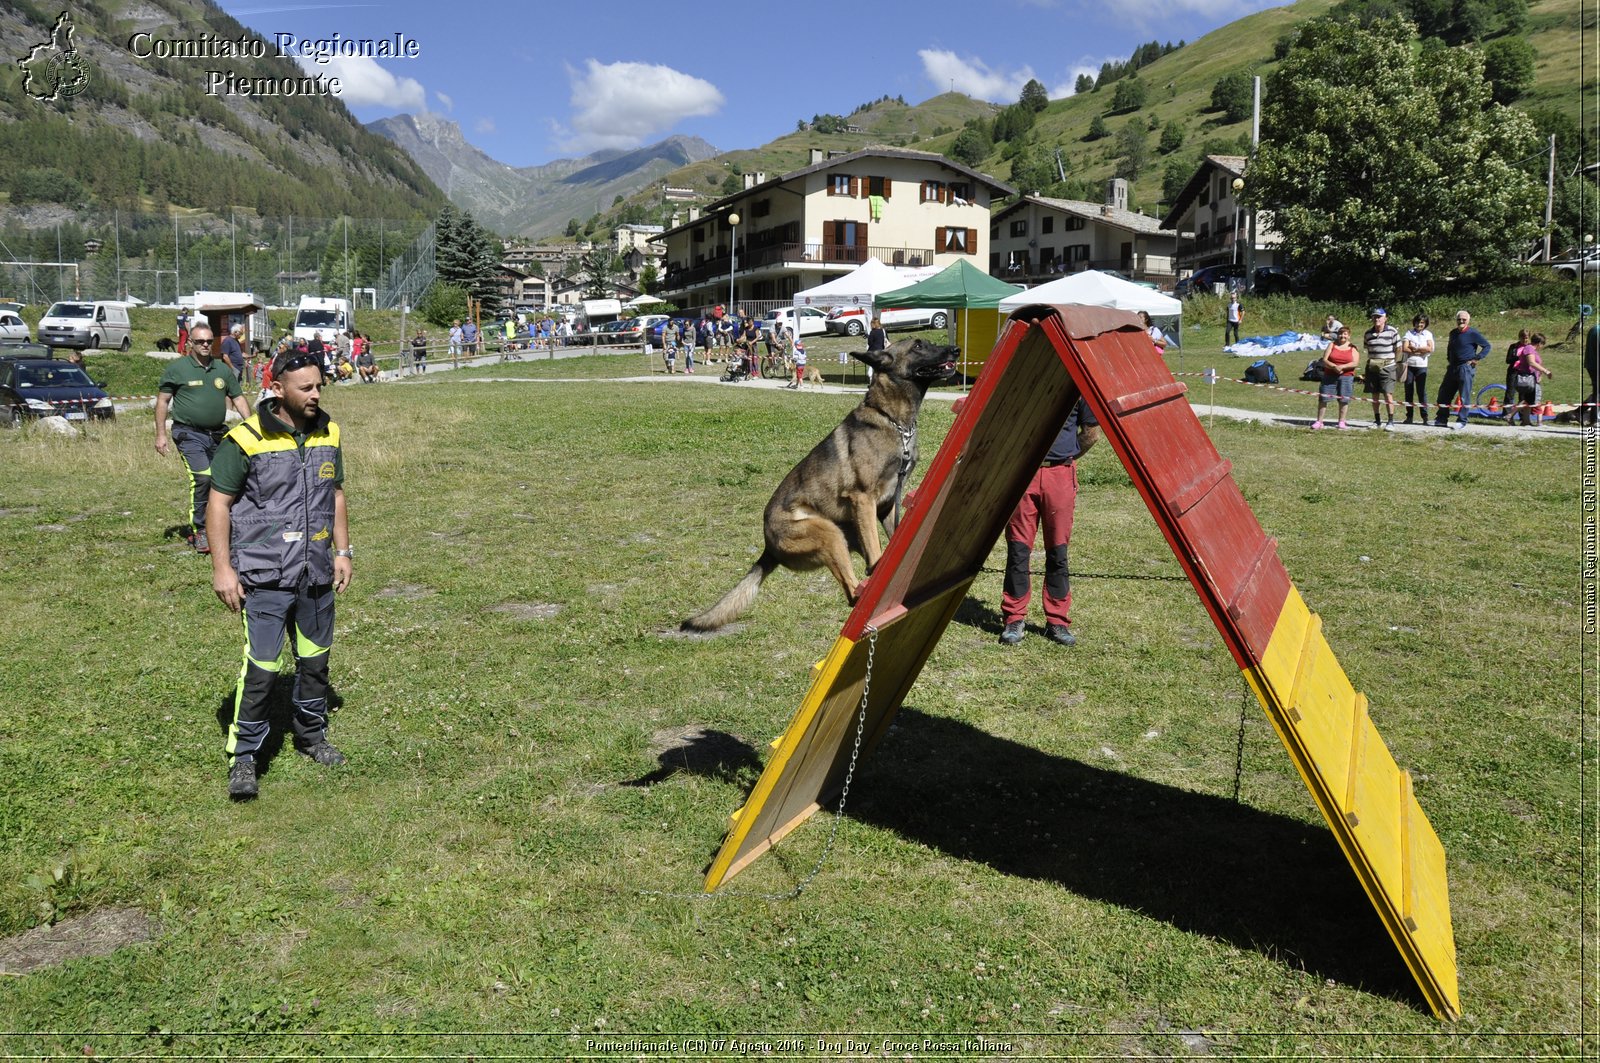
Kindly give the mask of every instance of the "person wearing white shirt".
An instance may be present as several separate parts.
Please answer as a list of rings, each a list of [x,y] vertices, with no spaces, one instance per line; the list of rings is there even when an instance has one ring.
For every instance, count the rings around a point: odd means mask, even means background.
[[[1401,338],[1401,353],[1404,358],[1402,373],[1406,411],[1404,423],[1411,424],[1415,415],[1420,414],[1417,419],[1425,425],[1428,420],[1428,406],[1426,400],[1429,357],[1435,348],[1435,339],[1429,328],[1429,320],[1426,315],[1418,314],[1414,318],[1410,329]]]

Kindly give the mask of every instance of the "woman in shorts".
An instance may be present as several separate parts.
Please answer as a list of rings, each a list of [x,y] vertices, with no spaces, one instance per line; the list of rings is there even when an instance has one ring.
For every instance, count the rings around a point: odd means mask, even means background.
[[[1324,428],[1324,412],[1330,399],[1336,400],[1339,408],[1338,428],[1347,429],[1346,417],[1348,407],[1352,401],[1354,376],[1357,362],[1357,353],[1351,342],[1349,327],[1341,326],[1321,361],[1322,374],[1316,419],[1311,426],[1312,430]]]

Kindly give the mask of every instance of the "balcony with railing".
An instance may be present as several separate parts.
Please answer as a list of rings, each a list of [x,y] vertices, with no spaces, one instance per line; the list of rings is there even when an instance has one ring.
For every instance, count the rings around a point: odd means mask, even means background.
[[[777,268],[800,269],[843,267],[842,272],[860,265],[873,256],[889,265],[912,267],[932,264],[935,251],[931,248],[918,248],[827,244],[819,241],[778,243],[739,250],[735,269],[739,275]],[[669,290],[679,290],[730,276],[730,256],[724,253],[688,267],[668,267],[663,284]]]
[[[1010,265],[1002,267],[997,278],[1015,284],[1037,285],[1085,270],[1112,271],[1137,281],[1147,281],[1165,286],[1174,283],[1175,275],[1168,271],[1149,268],[1145,259],[1139,258],[1131,262],[1121,258],[1100,260],[1088,259],[1066,262],[1060,258],[1035,262],[1023,256],[1017,256]]]

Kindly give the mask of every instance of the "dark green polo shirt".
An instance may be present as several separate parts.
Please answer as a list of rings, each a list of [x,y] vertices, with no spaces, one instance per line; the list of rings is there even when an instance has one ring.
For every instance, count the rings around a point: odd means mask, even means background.
[[[206,430],[224,428],[230,398],[242,396],[239,380],[224,358],[213,358],[208,366],[203,368],[193,356],[184,356],[170,362],[160,378],[159,391],[171,395],[170,414],[175,422]]]
[[[225,494],[237,497],[243,489],[248,471],[248,459],[240,447],[230,436],[220,442],[212,459],[210,469],[213,488]],[[265,431],[290,433],[302,452],[310,433],[301,431],[277,417],[274,402],[264,402],[256,407],[262,427]],[[344,475],[341,446],[335,454],[334,485],[342,487]],[[327,420],[327,411],[319,411],[319,425]]]

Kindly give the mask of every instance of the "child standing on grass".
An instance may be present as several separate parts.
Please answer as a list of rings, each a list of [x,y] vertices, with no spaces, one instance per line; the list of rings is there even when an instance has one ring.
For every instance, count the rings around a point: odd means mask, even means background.
[[[807,354],[803,342],[797,338],[793,345],[791,358],[794,368],[794,380],[787,388],[797,390],[801,387],[807,363]]]
[[[663,350],[665,365],[665,370],[668,375],[675,373],[675,368],[677,352],[677,341],[670,324],[663,328],[662,334]]]
[[[1353,383],[1357,356],[1351,340],[1350,328],[1341,325],[1320,364],[1323,374],[1319,394],[1317,416],[1310,428],[1316,430],[1324,428],[1324,413],[1329,400],[1336,399],[1339,409],[1338,429],[1348,429],[1346,422],[1347,410],[1353,398]]]

